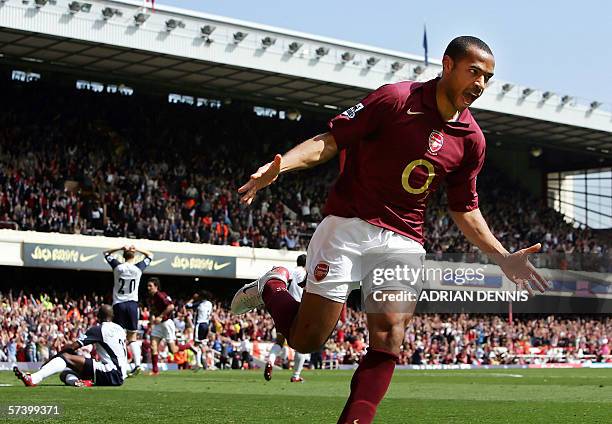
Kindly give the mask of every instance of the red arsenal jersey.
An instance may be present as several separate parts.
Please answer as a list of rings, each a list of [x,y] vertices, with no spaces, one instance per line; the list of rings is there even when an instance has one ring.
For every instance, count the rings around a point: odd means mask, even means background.
[[[424,214],[429,196],[445,179],[450,210],[468,211],[478,208],[478,196],[476,190],[476,178],[483,165],[485,153],[485,138],[468,109],[464,110],[456,121],[444,122],[438,111],[435,94],[438,78],[424,83],[402,82],[383,86],[369,95],[359,103],[331,120],[329,126],[341,154],[341,168],[339,177],[330,192],[324,210],[328,214],[344,217],[358,217],[374,225],[388,229],[411,238],[423,244],[423,232]]]
[[[149,297],[149,304],[152,314],[157,317],[161,315],[165,310],[168,305],[173,303],[171,298],[165,292],[161,291],[157,291],[153,296]],[[166,316],[162,316],[163,321],[172,317],[172,312]]]

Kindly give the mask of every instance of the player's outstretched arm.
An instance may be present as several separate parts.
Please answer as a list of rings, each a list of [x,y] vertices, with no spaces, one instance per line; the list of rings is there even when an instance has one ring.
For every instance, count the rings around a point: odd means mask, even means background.
[[[241,201],[247,204],[251,204],[257,192],[271,184],[278,178],[279,174],[291,171],[310,168],[327,161],[336,155],[337,151],[337,146],[334,138],[332,134],[328,132],[316,136],[303,142],[292,149],[284,155],[277,154],[273,161],[261,166],[250,178],[248,182],[238,189],[239,193],[243,194]]]
[[[507,251],[495,237],[490,230],[479,209],[476,209],[468,212],[449,211],[451,216],[466,238],[499,265],[506,276],[520,288],[528,291],[530,295],[533,295],[533,287],[543,293],[546,288],[550,288],[550,283],[544,278],[539,273],[529,261],[527,255],[539,252],[542,246],[539,243],[511,254]]]

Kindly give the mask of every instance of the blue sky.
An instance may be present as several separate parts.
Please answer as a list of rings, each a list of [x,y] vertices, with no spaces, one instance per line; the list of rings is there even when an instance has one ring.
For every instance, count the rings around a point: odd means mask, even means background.
[[[440,58],[447,43],[455,36],[468,34],[480,37],[490,45],[496,57],[496,77],[540,89],[545,89],[586,99],[612,103],[612,2],[585,0],[566,6],[570,2],[542,0],[504,2],[475,0],[466,2],[440,0],[436,1],[380,0],[328,1],[314,0],[273,1],[267,0],[157,0],[156,3],[179,7],[301,31],[416,54],[422,54],[423,23],[427,24],[430,58]]]

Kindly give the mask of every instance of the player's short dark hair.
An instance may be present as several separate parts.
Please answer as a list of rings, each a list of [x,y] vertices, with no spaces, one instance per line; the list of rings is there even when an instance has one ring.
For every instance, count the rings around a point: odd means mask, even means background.
[[[99,308],[97,313],[97,317],[100,322],[112,321],[114,316],[114,312],[112,306],[111,306],[107,304],[102,304]]]
[[[489,46],[485,42],[478,38],[473,36],[460,36],[453,39],[449,44],[444,52],[444,56],[448,55],[450,57],[455,61],[459,60],[466,56],[471,47],[476,47],[476,48],[484,51],[492,56],[494,56]]]
[[[297,257],[297,266],[300,266],[305,267],[306,263],[306,254],[302,254]]]
[[[135,257],[135,253],[132,251],[128,250],[124,250],[123,254],[123,258],[126,260],[130,260],[134,258]]]
[[[204,299],[209,300],[213,297],[211,292],[208,291],[203,289],[198,292],[200,299]]]
[[[148,277],[147,283],[151,282],[152,283],[159,289],[161,289],[161,283],[159,278],[157,277],[150,277],[149,279]]]

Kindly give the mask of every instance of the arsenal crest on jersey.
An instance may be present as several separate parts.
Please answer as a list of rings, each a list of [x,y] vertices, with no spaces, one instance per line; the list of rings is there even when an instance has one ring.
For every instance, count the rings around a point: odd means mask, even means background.
[[[324,279],[327,275],[329,271],[329,265],[323,262],[321,262],[315,266],[314,275],[316,281],[320,281]]]
[[[428,148],[428,152],[433,155],[437,155],[437,152],[443,147],[444,141],[444,135],[441,131],[433,130],[429,136],[428,142],[429,144]]]

